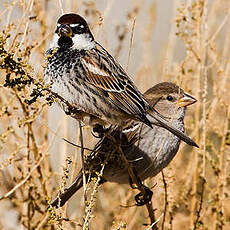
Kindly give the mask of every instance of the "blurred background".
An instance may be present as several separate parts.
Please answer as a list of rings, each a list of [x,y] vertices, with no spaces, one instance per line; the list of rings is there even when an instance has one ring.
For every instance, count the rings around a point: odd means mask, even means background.
[[[78,123],[64,114],[56,105],[48,106],[44,95],[30,105],[25,101],[31,99],[31,93],[43,80],[44,53],[52,39],[57,20],[61,14],[71,12],[79,13],[88,21],[95,37],[121,64],[142,92],[160,81],[172,81],[199,100],[188,109],[185,122],[186,132],[199,144],[200,149],[192,148],[182,143],[177,156],[164,171],[164,181],[162,174],[146,181],[146,185],[152,188],[154,194],[152,198],[159,229],[230,229],[230,166],[229,162],[230,142],[230,102],[230,0],[126,0],[65,1],[59,0],[0,0],[0,176],[0,229],[82,229],[85,216],[90,212],[85,210],[82,190],[78,192],[63,208],[47,211],[47,204],[72,181],[81,166],[80,150],[63,140],[63,138],[79,145]],[[128,186],[108,183],[100,187],[93,200],[93,210],[90,214],[89,229],[148,229],[149,220],[146,207],[135,207],[134,196],[138,193]],[[84,146],[91,148],[96,143],[88,127],[84,127]],[[89,187],[88,196],[90,201],[91,195]],[[30,77],[37,79],[31,83]]]

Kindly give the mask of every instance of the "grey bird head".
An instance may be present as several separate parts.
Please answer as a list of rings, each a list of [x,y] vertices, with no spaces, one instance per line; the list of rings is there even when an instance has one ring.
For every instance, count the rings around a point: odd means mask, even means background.
[[[144,95],[147,101],[149,102],[150,106],[160,113],[162,115],[167,118],[174,119],[179,119],[179,118],[184,116],[184,112],[187,106],[193,104],[197,101],[195,98],[188,94],[183,91],[180,87],[173,83],[169,82],[164,82],[157,84],[145,92]]]

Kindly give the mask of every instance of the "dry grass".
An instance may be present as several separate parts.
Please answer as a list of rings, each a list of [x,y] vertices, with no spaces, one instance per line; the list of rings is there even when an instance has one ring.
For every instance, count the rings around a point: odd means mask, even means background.
[[[145,183],[150,186],[156,185],[153,189],[153,203],[158,219],[166,210],[164,223],[162,216],[158,225],[159,229],[206,229],[225,230],[230,229],[230,166],[229,162],[230,142],[230,108],[229,104],[230,92],[230,4],[229,0],[205,0],[169,1],[126,1],[70,1],[11,0],[0,2],[0,114],[1,119],[0,128],[0,195],[0,229],[81,229],[87,214],[92,211],[88,220],[89,229],[147,229],[149,221],[145,207],[123,207],[134,204],[135,192],[126,185],[106,184],[96,190],[92,189],[87,192],[89,201],[93,200],[89,209],[85,210],[82,190],[64,208],[57,210],[53,209],[47,210],[48,204],[52,198],[70,182],[81,165],[80,151],[62,140],[62,136],[75,143],[79,143],[79,135],[76,122],[68,118],[53,105],[49,107],[50,98],[46,95],[36,98],[42,88],[44,52],[51,38],[56,20],[61,13],[71,11],[78,12],[87,18],[96,37],[127,69],[142,92],[151,85],[164,80],[175,82],[198,99],[198,103],[190,108],[185,122],[187,131],[196,141],[200,145],[200,149],[192,149],[183,143],[177,156],[164,172],[164,181],[161,174]],[[94,142],[88,128],[83,128],[86,147],[92,147]],[[29,106],[27,102],[32,99],[37,101]],[[91,191],[99,191],[90,198]]]

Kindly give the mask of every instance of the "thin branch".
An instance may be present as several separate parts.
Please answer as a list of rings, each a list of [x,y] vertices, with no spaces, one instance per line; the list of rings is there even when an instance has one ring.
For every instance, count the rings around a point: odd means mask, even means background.
[[[162,215],[157,219],[159,220],[156,220],[155,215],[154,211],[155,213],[155,211],[152,206],[152,202],[151,201],[147,203],[146,206],[147,209],[149,214],[149,217],[151,221],[151,226],[147,229],[158,230],[158,228],[156,224],[158,222]]]
[[[97,192],[97,189],[100,184],[99,184],[101,179],[101,175],[102,175],[104,170],[105,164],[104,164],[101,169],[100,171],[100,175],[99,173],[97,180],[94,185],[93,192],[92,191],[91,196],[88,207],[87,206],[87,211],[86,216],[84,222],[83,229],[87,229],[87,227],[89,223],[89,221],[91,217],[93,205],[94,200],[96,192]]]
[[[150,227],[145,230],[150,230],[152,227],[152,230],[155,225],[156,227],[156,225],[160,220],[160,218],[164,215],[162,214],[156,221],[152,223]]]
[[[86,186],[86,181],[85,170],[84,163],[85,165],[84,149],[83,137],[82,126],[81,121],[79,121],[80,138],[81,146],[81,155],[82,165],[83,181],[84,197],[84,202],[86,206],[87,201]]]
[[[107,135],[108,138],[117,146],[117,150],[120,154],[121,158],[127,169],[130,177],[131,177],[132,181],[132,182],[136,184],[137,188],[141,193],[144,197],[146,193],[145,187],[138,179],[129,163],[124,154],[122,150],[120,145],[119,144],[113,136]],[[158,230],[158,228],[156,224],[157,223],[156,220],[153,207],[152,208],[152,203],[151,201],[145,204],[148,211],[150,220],[151,222],[151,226],[152,230]]]
[[[76,147],[86,150],[93,152],[95,151],[95,150],[87,148],[88,147],[83,147],[80,145],[78,145],[64,138],[62,138],[63,140],[72,145],[75,147]]]
[[[134,18],[132,26],[131,34],[130,41],[129,52],[128,56],[127,69],[126,70],[128,71],[129,64],[130,60],[132,47],[133,41],[134,31],[136,19]]]
[[[202,182],[201,189],[200,198],[199,207],[197,211],[196,219],[194,225],[193,230],[196,230],[198,226],[198,224],[200,220],[201,212],[202,210],[203,200],[205,185],[206,182],[204,178],[202,176],[201,178]]]
[[[45,156],[44,154],[40,159],[38,163],[33,167],[28,175],[19,183],[12,189],[4,195],[0,197],[0,200],[7,198],[19,188],[30,178],[34,170],[38,167],[39,167],[39,166],[43,160]]]
[[[164,209],[163,216],[162,225],[161,229],[164,230],[164,227],[166,215],[168,203],[168,198],[167,189],[167,185],[164,175],[163,171],[162,169],[161,173],[164,186],[164,199],[165,197],[164,202]]]

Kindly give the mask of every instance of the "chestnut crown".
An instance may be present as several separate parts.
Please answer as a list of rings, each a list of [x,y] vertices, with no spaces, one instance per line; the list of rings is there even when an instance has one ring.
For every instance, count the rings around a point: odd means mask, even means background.
[[[71,30],[73,35],[78,34],[89,34],[93,39],[93,36],[91,32],[85,19],[79,15],[78,14],[70,13],[69,14],[65,14],[60,17],[57,22],[58,23],[57,30],[56,32],[58,33],[60,28],[63,28],[63,26],[67,26],[70,27]]]

